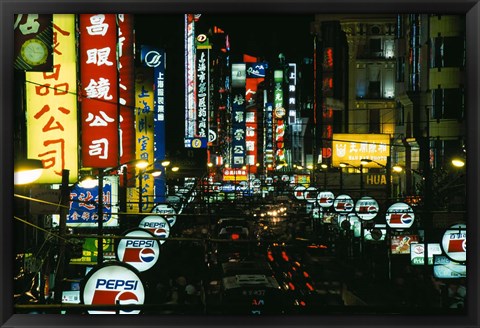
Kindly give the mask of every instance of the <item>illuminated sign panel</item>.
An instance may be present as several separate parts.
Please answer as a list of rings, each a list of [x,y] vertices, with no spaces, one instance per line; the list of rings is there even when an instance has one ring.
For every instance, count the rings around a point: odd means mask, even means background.
[[[444,234],[441,241],[441,245],[444,252],[447,257],[451,260],[455,262],[462,262],[462,263],[466,261],[467,242],[466,235],[467,232],[465,224],[457,224],[450,227]]]
[[[154,92],[153,88],[154,84],[152,68],[137,67],[136,71],[135,88],[135,123],[136,136],[135,140],[136,146],[136,157],[142,159],[146,160],[150,163],[153,163],[154,151]],[[148,200],[153,201],[154,189],[154,178],[147,172],[142,175],[142,211],[146,212],[151,209],[151,205]],[[127,188],[127,198],[130,202],[127,205],[127,212],[139,212],[138,205],[140,188],[138,179],[135,179],[136,188]]]
[[[209,49],[197,49],[197,53],[196,80],[196,97],[197,105],[196,128],[196,137],[207,138],[208,128],[208,115],[209,93]]]
[[[185,116],[185,138],[190,138],[195,137],[195,120],[196,116],[195,97],[195,58],[196,54],[195,41],[195,29],[194,14],[185,14],[185,34],[184,38],[185,50],[185,67],[186,65],[185,74]]]
[[[248,109],[246,113],[246,141],[247,163],[245,164],[251,165],[250,173],[256,173],[257,168],[255,165],[257,161],[257,144],[258,140],[257,131],[258,124],[257,119],[257,112],[256,108],[252,107],[252,108]]]
[[[411,265],[424,265],[425,261],[425,244],[421,243],[415,243],[410,245]],[[441,255],[442,251],[439,243],[429,243],[427,249],[428,265],[433,265],[434,259],[434,255]]]
[[[363,159],[369,159],[377,162],[385,166],[387,162],[387,157],[390,156],[390,137],[386,134],[333,134],[333,166],[339,166],[340,163],[345,162],[357,167],[361,165],[360,160]],[[366,167],[381,167],[377,163],[371,162],[362,166]]]
[[[152,114],[153,118],[154,131],[153,140],[154,158],[147,159],[149,163],[153,163],[155,169],[163,169],[159,161],[165,159],[165,83],[166,61],[166,55],[164,50],[154,48],[142,45],[141,50],[141,61],[147,69],[144,73],[153,75],[153,103],[154,105]],[[154,182],[155,185],[153,194],[146,195],[150,200],[150,201],[161,202],[165,201],[165,179],[155,179]],[[142,193],[142,199],[145,194]]]
[[[275,123],[274,137],[275,139],[275,160],[280,163],[285,161],[285,151],[284,138],[286,127],[284,119],[277,116]],[[277,70],[274,73],[274,84],[275,82],[274,91],[274,107],[277,114],[281,108],[284,114],[283,104],[284,106],[283,95],[283,89],[282,85],[283,77],[283,71]]]
[[[160,253],[160,245],[158,240],[150,239],[145,238],[152,238],[155,236],[150,231],[142,228],[138,228],[130,231],[125,234],[124,238],[120,239],[116,248],[116,253],[119,260],[132,266],[141,272],[149,270],[157,263]]]
[[[120,124],[120,148],[120,163],[126,163],[135,159],[135,127],[134,108],[135,104],[134,63],[134,54],[133,15],[128,14],[117,14],[118,28],[118,38],[119,78],[119,94],[120,116],[119,120]],[[129,172],[129,177],[133,179],[134,173]]]
[[[70,169],[69,182],[73,183],[77,180],[78,170],[77,93],[76,57],[75,42],[75,15],[60,14],[62,15],[53,15],[54,27],[53,31],[54,41],[54,58],[55,64],[52,72],[26,72],[26,87],[27,153],[27,158],[38,159],[43,161],[44,171],[36,183],[61,183],[63,169]]]
[[[80,42],[80,60],[81,82],[82,88],[81,93],[83,97],[81,105],[82,133],[82,160],[83,166],[100,168],[115,167],[119,162],[119,133],[118,96],[118,77],[116,51],[117,41],[117,34],[116,15],[112,14],[79,14]]]
[[[265,113],[264,117],[265,129],[264,131],[265,139],[264,147],[265,151],[265,158],[264,160],[265,164],[273,164],[274,160],[273,135],[273,104],[268,102],[265,106]]]
[[[145,291],[142,280],[140,279],[138,270],[126,265],[113,261],[107,263],[102,266],[92,269],[87,275],[81,291],[81,299],[83,304],[90,305],[113,305],[118,304],[122,305],[133,304],[144,304],[145,298]],[[116,310],[87,310],[91,314],[116,314]],[[133,310],[120,310],[117,314],[139,314],[142,310],[135,309]]]
[[[397,236],[391,236],[391,254],[410,254],[411,245],[419,242],[419,236],[417,235],[401,235]]]
[[[233,182],[240,181],[247,181],[247,170],[245,169],[225,168],[223,171],[223,180],[226,181],[235,181]]]
[[[98,207],[99,199],[98,188],[83,188],[78,185],[75,185],[70,192],[70,204],[69,213],[67,219],[67,226],[76,227],[98,227]],[[109,177],[104,177],[103,196],[103,227],[118,227],[118,216],[112,213],[118,213],[118,178],[113,176]]]
[[[245,92],[245,88],[233,88],[232,93],[233,98],[232,105],[232,158],[233,160],[232,167],[241,167],[245,165],[246,147],[246,121],[245,100],[244,96]]]

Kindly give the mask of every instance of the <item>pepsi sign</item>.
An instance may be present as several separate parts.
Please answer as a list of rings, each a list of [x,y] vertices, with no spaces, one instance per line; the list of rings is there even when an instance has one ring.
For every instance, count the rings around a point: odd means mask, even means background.
[[[338,196],[337,197],[334,201],[333,205],[336,212],[343,213],[348,213],[353,211],[354,207],[354,202],[350,195],[343,194]]]
[[[310,203],[314,203],[316,202],[318,190],[315,187],[311,186],[306,189],[304,195],[305,200]]]
[[[445,232],[443,236],[441,245],[444,252],[447,257],[453,261],[462,263],[466,262],[466,224],[455,224],[450,227]]]
[[[170,226],[167,219],[163,217],[159,216],[145,216],[139,224],[140,228],[150,231],[154,236],[162,238],[163,239],[159,240],[160,244],[163,244],[169,236],[170,230]]]
[[[176,214],[177,214],[174,208],[173,208],[167,204],[158,204],[153,208],[151,212],[156,214],[165,215],[166,218],[171,228],[176,222]]]
[[[386,222],[390,228],[405,229],[411,227],[414,221],[415,216],[413,210],[410,205],[402,202],[392,204],[387,210],[386,213]]]
[[[329,207],[333,206],[334,201],[335,197],[333,193],[330,191],[322,191],[317,194],[317,203],[322,207]]]
[[[379,206],[377,201],[371,197],[367,196],[364,196],[357,201],[355,207],[355,211],[358,217],[362,220],[367,221],[371,220],[377,216],[379,210]]]
[[[305,198],[305,193],[306,187],[301,185],[298,185],[294,190],[294,195],[297,200],[304,200]]]
[[[144,238],[151,238],[155,236],[149,230],[139,229],[135,229],[125,234],[125,238],[120,239],[116,248],[117,256],[118,260],[131,265],[139,271],[141,272],[146,271],[153,267],[156,263],[159,257],[160,251],[160,245],[158,241],[153,239],[143,239]],[[137,239],[136,237],[143,237],[141,239]]]
[[[81,298],[82,303],[88,305],[115,305],[144,304],[145,298],[145,289],[137,271],[132,266],[117,262],[109,262],[103,266],[91,270],[86,277],[82,285]],[[116,310],[87,310],[91,314],[116,314]],[[120,314],[139,314],[141,310],[134,309],[128,310],[125,309],[118,312]]]

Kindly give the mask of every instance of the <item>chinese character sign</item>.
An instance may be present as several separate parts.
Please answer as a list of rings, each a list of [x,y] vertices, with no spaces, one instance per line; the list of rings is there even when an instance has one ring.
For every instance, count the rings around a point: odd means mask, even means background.
[[[246,147],[246,116],[245,106],[246,108],[245,99],[245,88],[232,88],[232,158],[233,160],[232,167],[239,168],[245,165]]]
[[[264,134],[265,136],[264,145],[265,153],[264,164],[273,164],[274,160],[274,156],[273,155],[274,151],[273,144],[273,104],[271,103],[266,103],[264,111],[264,118],[265,130]]]
[[[80,67],[82,88],[81,92],[82,122],[82,160],[83,166],[101,168],[114,167],[119,164],[119,148],[118,79],[116,50],[117,46],[117,34],[116,15],[112,14],[80,14],[79,18],[80,34]]]
[[[364,165],[364,167],[382,167],[378,163],[382,164],[384,166],[386,165],[387,157],[390,156],[390,142],[389,135],[385,134],[333,134],[333,166],[338,166],[342,161],[358,167],[361,159],[368,159],[375,161]]]
[[[74,227],[98,227],[98,205],[99,199],[98,188],[83,188],[77,185],[75,185],[70,192],[70,204],[69,213],[67,219],[67,225]],[[118,216],[111,213],[118,213],[118,177],[104,177],[103,198],[103,202],[104,206],[103,211],[103,215],[104,227],[114,227],[118,226]]]
[[[208,114],[209,92],[209,49],[197,49],[196,92],[197,109],[196,126],[196,137],[207,137],[208,127]]]
[[[135,143],[136,145],[136,157],[152,163],[154,156],[154,92],[153,69],[146,67],[137,67],[135,77],[135,117],[136,123],[135,127],[136,131]],[[154,178],[149,174],[142,174],[141,178],[142,180],[142,211],[147,212],[152,208],[152,204],[154,192]],[[127,212],[139,212],[138,206],[140,186],[139,180],[135,179],[136,188],[128,188],[127,193],[128,204],[127,205]]]
[[[135,134],[134,111],[135,102],[134,93],[134,54],[133,19],[133,15],[129,14],[117,14],[118,30],[118,51],[119,65],[118,69],[119,75],[119,100],[120,110],[119,125],[120,123],[119,137],[120,163],[126,163],[135,159]],[[129,171],[129,176],[131,175]]]
[[[185,51],[185,59],[184,57],[185,65],[185,138],[190,138],[195,136],[195,118],[196,114],[195,95],[195,58],[196,54],[195,41],[195,29],[194,14],[185,14],[185,33],[184,37]]]
[[[76,91],[77,93],[76,68],[75,33],[75,15],[60,14],[53,17],[54,58],[55,64],[52,72],[26,72],[27,143],[28,158],[39,159],[43,161],[44,171],[37,183],[61,183],[63,169],[70,170],[70,182],[75,183],[78,173],[77,108]]]
[[[141,61],[146,68],[148,69],[143,72],[146,74],[152,74],[153,84],[153,111],[152,111],[154,128],[153,133],[153,146],[154,152],[153,157],[149,160],[146,158],[149,162],[154,164],[154,169],[163,169],[160,163],[165,157],[165,83],[166,61],[166,54],[164,50],[154,48],[143,45],[141,47]],[[155,179],[154,198],[149,201],[161,202],[165,202],[165,179]]]

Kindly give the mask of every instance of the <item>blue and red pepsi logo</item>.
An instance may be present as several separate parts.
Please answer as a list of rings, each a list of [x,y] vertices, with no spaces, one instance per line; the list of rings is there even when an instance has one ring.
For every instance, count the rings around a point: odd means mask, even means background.
[[[153,250],[154,244],[154,240],[127,240],[123,257],[122,262],[136,262],[147,263],[151,262],[155,260],[156,256],[154,249]]]
[[[413,222],[413,217],[408,213],[393,213],[390,215],[390,219],[389,223],[390,225],[395,224],[403,225],[407,225]]]
[[[333,199],[329,197],[322,197],[319,199],[319,203],[322,204],[331,204],[333,203]]]
[[[138,286],[138,281],[134,280],[99,279],[96,281],[96,285],[91,305],[113,305],[117,304],[117,300],[120,305],[125,304],[138,304],[139,300],[135,292]],[[127,310],[122,310],[125,312],[130,312]]]
[[[351,203],[347,202],[338,202],[336,208],[338,210],[351,211],[353,209],[353,205]]]
[[[358,213],[367,214],[373,213],[377,212],[377,210],[376,206],[372,205],[367,205],[365,206],[359,206]]]
[[[162,222],[146,222],[141,225],[142,228],[147,230],[151,232],[156,236],[164,238],[168,238],[168,231],[165,229],[167,224]]]

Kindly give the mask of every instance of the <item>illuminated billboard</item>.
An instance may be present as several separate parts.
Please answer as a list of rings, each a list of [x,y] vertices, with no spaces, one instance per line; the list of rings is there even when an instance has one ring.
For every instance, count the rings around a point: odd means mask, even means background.
[[[44,171],[36,183],[61,183],[63,169],[69,169],[69,183],[77,181],[78,171],[78,145],[77,112],[77,84],[75,38],[75,16],[65,14],[53,15],[54,27],[53,34],[56,41],[54,48],[54,58],[55,64],[52,72],[26,72],[26,109],[27,131],[27,158],[43,160]]]
[[[119,164],[119,130],[118,99],[117,42],[116,14],[79,14],[80,54],[79,58],[82,90],[81,114],[82,124],[82,162],[85,167],[103,168],[114,167]]]
[[[196,54],[195,39],[195,27],[194,14],[185,14],[185,32],[184,39],[185,51],[184,55],[185,65],[185,138],[191,138],[195,137],[195,119],[196,115],[195,98],[195,58]]]
[[[135,75],[135,123],[136,121],[135,129],[136,135],[135,139],[136,153],[137,158],[146,160],[150,163],[153,163],[154,153],[154,93],[153,86],[154,86],[152,69],[145,67],[137,67]],[[145,173],[140,177],[142,180],[142,211],[149,211],[152,207],[149,201],[153,201],[154,189],[154,178],[149,173]],[[139,179],[135,179],[136,188],[127,188],[127,198],[130,202],[127,205],[127,212],[139,212],[138,204],[139,200],[139,194],[140,186]]]
[[[135,159],[135,127],[134,108],[135,104],[134,63],[134,45],[133,15],[129,14],[117,14],[118,28],[118,53],[119,65],[118,69],[119,75],[119,94],[120,116],[119,120],[120,128],[119,151],[120,149],[120,163],[126,163]],[[129,172],[129,178],[134,177],[134,172]]]
[[[361,165],[360,160],[363,159],[369,159],[375,162],[371,162],[367,164],[363,165],[363,167],[380,167],[387,164],[387,157],[390,156],[390,137],[386,134],[333,134],[333,152],[332,165],[338,167],[340,163],[344,162],[358,167]],[[381,164],[379,166],[375,161]]]

